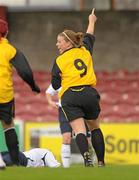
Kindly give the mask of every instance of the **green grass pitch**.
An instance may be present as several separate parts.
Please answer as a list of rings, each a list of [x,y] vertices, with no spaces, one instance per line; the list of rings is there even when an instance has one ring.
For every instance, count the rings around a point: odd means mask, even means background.
[[[14,167],[8,167],[4,170],[0,170],[0,180],[139,180],[139,165],[106,165],[108,166],[102,168],[94,167],[89,167],[87,168],[82,165],[72,165],[71,167],[66,169],[61,167],[56,169],[44,167],[42,168],[34,168]]]

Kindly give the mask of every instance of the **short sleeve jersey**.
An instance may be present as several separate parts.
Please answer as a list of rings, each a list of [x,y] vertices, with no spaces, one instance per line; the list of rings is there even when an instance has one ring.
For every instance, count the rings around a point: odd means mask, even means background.
[[[96,84],[96,77],[93,69],[93,62],[92,57],[89,51],[83,46],[79,48],[73,48],[65,52],[56,59],[56,63],[62,73],[61,75],[62,83],[61,85],[62,87],[61,91],[59,93],[59,97],[61,97],[66,90],[70,87],[74,86],[89,85],[94,87]]]

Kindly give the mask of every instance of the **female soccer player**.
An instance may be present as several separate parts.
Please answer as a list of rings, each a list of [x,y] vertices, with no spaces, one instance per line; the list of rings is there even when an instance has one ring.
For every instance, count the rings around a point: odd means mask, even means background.
[[[13,119],[14,115],[14,92],[13,87],[12,72],[14,66],[19,75],[31,88],[33,92],[37,93],[41,92],[39,88],[36,84],[34,80],[32,71],[26,59],[22,53],[17,49],[10,44],[6,38],[6,37],[8,33],[8,25],[5,21],[0,19],[0,120],[2,124],[4,131],[6,143],[9,152],[14,165],[19,165],[19,156],[18,158],[19,153],[18,140],[16,132],[14,127],[14,123]]]
[[[56,60],[53,66],[52,73],[52,78],[51,82],[54,89],[58,89],[60,86],[62,87],[59,93],[59,98],[61,99],[62,109],[64,113],[72,128],[76,135],[76,142],[83,157],[85,166],[92,166],[92,162],[89,154],[88,143],[86,135],[86,130],[84,120],[87,124],[91,132],[92,144],[95,150],[98,160],[98,166],[105,166],[104,159],[104,152],[105,148],[103,135],[99,127],[99,121],[98,117],[100,112],[100,107],[99,105],[100,97],[96,89],[94,88],[96,84],[96,78],[93,67],[92,51],[94,42],[95,41],[94,32],[95,23],[97,19],[93,9],[91,14],[89,16],[89,22],[86,33],[83,37],[83,33],[77,33],[71,30],[66,30],[59,34],[58,33],[57,41],[56,45],[60,53],[60,56],[56,58]]]
[[[52,85],[50,84],[46,91],[46,97],[49,104],[51,106],[54,108],[58,108],[58,117],[60,125],[60,128],[62,136],[62,141],[61,154],[61,158],[63,167],[67,168],[70,167],[71,151],[71,143],[72,137],[74,133],[72,130],[72,129],[69,122],[67,120],[61,107],[61,103],[60,101],[58,102],[54,100],[53,101],[53,96],[57,94],[60,90],[61,89],[60,87],[57,91],[53,89]],[[90,132],[87,126],[86,127],[86,132],[90,148],[89,146],[89,148],[91,152],[93,161],[95,161],[92,163],[95,163],[96,156],[93,149],[92,150],[92,145],[90,143]]]

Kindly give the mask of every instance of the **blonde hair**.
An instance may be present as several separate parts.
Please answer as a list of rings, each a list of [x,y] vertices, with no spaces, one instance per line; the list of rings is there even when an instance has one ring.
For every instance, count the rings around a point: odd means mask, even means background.
[[[65,40],[66,41],[70,41],[74,47],[80,47],[83,43],[83,33],[81,32],[77,32],[77,33],[71,30],[64,30],[63,32],[59,34],[59,36],[63,36]]]

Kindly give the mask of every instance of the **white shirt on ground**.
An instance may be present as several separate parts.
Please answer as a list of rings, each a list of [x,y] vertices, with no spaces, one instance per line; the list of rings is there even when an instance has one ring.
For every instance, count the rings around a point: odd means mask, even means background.
[[[61,166],[61,165],[55,158],[52,152],[47,149],[39,148],[36,148],[32,149],[28,151],[23,152],[24,154],[28,159],[27,167],[43,167],[45,166],[53,168]]]

